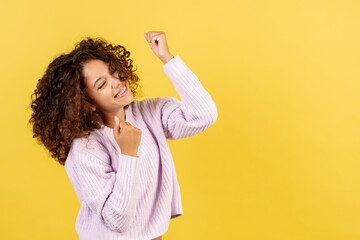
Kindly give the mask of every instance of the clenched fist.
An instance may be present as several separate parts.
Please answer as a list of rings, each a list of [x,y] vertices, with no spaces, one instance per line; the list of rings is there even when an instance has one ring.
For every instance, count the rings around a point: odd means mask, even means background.
[[[165,33],[161,31],[150,31],[143,34],[146,40],[149,44],[152,50],[157,57],[165,64],[174,57],[169,51],[166,39]]]
[[[141,138],[142,132],[141,130],[131,125],[129,122],[121,121],[115,116],[114,136],[117,142],[117,143],[121,150],[121,153],[127,155],[135,157],[137,157],[138,147],[139,147]]]

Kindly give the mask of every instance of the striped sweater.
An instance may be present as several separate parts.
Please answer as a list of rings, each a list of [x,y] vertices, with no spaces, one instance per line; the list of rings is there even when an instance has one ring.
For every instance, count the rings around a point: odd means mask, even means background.
[[[189,137],[202,132],[215,122],[218,116],[216,105],[209,94],[203,87],[197,77],[184,63],[178,55],[163,65],[163,70],[170,79],[181,99],[180,101],[173,97],[158,98],[146,98],[140,101],[135,99],[125,107],[126,121],[142,131],[141,139],[137,157],[122,154],[113,134],[113,128],[102,125],[100,129],[93,130],[88,138],[77,138],[73,140],[65,165],[65,170],[79,200],[81,205],[75,224],[75,228],[80,240],[90,240],[95,239],[110,240],[149,240],[164,234],[168,229],[170,220],[183,214],[180,190],[172,157],[167,140],[171,140]]]

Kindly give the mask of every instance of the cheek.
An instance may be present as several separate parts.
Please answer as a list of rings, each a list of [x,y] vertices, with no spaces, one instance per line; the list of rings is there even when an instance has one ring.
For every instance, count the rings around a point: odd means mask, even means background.
[[[99,104],[99,103],[101,104],[103,98],[107,97],[106,96],[103,91],[96,91],[90,90],[92,91],[88,91],[87,95],[90,99],[92,103]]]
[[[130,87],[129,81],[127,81],[126,85],[127,83],[127,87],[129,91],[130,92],[131,92]]]

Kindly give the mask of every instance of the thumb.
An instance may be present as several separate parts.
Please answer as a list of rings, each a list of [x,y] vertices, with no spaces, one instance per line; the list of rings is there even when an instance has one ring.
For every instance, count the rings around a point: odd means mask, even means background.
[[[115,131],[113,132],[118,133],[119,133],[119,120],[117,116],[114,117],[115,123],[114,129]]]

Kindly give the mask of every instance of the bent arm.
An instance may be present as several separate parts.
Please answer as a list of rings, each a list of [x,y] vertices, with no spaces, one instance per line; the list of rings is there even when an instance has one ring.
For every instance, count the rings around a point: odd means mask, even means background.
[[[105,160],[109,158],[106,152],[98,150],[96,151],[85,151],[82,147],[72,149],[66,161],[65,169],[70,180],[80,201],[86,203],[92,211],[98,215],[106,226],[112,230],[118,232],[123,232],[127,230],[135,216],[137,193],[138,195],[138,179],[137,168],[139,157],[135,157],[127,155],[121,154],[118,160],[118,171],[114,172],[111,166]]]
[[[183,138],[195,135],[203,131],[213,124],[217,121],[218,114],[216,105],[209,93],[204,88],[197,77],[185,64],[178,55],[177,55],[163,66],[164,73],[169,77],[181,99],[181,102],[173,97],[159,98],[159,103],[161,111],[161,120],[166,137],[171,140]]]

